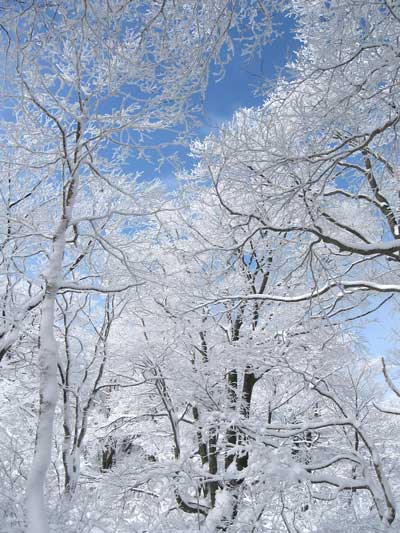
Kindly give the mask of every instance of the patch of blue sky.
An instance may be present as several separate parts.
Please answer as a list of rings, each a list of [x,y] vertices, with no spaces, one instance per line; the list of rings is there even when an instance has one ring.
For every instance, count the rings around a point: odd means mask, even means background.
[[[367,345],[369,353],[373,359],[377,359],[383,356],[384,357],[399,356],[398,352],[400,336],[400,315],[398,311],[400,304],[400,298],[395,294],[387,303],[367,318],[369,319],[357,326],[358,331],[364,339]]]
[[[254,107],[262,104],[265,97],[260,89],[276,79],[284,68],[288,61],[292,60],[295,52],[300,44],[295,40],[293,32],[294,26],[292,19],[280,15],[275,18],[275,22],[279,35],[250,60],[242,55],[240,49],[236,51],[235,58],[226,66],[224,79],[220,80],[212,71],[205,101],[205,124],[210,128],[218,127],[220,123],[229,120],[238,108]]]
[[[199,96],[192,101],[195,124],[190,133],[189,139],[203,138],[210,133],[216,133],[222,124],[229,121],[238,109],[258,106],[262,104],[265,98],[265,88],[278,77],[288,61],[292,59],[299,44],[294,37],[294,25],[293,20],[278,14],[275,19],[276,28],[279,34],[250,59],[242,54],[241,46],[237,44],[232,61],[225,66],[225,76],[221,79],[219,66],[214,64],[211,69],[209,82],[202,102]],[[184,167],[188,172],[194,166],[194,159],[190,157],[189,142],[182,144],[178,141],[187,132],[181,128],[156,132],[146,135],[144,144],[148,150],[133,153],[128,163],[130,170],[141,173],[141,180],[160,179],[168,191],[174,190],[177,186],[175,175]],[[198,110],[199,104],[204,109],[201,115]]]

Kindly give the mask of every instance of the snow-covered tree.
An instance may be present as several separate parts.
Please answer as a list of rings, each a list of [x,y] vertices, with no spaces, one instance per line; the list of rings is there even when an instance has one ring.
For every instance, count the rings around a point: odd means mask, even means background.
[[[12,531],[132,531],[361,531],[392,527],[400,487],[397,480],[399,417],[382,396],[386,390],[380,366],[366,354],[353,327],[399,293],[398,82],[400,10],[392,0],[199,1],[54,1],[9,3],[0,9],[4,108],[0,125],[0,283],[1,443],[0,479],[5,488],[0,497],[5,527]],[[195,167],[179,176],[179,190],[167,196],[161,184],[136,170],[141,160],[159,162],[171,154],[169,146],[181,144],[200,116],[211,67],[222,75],[238,41],[247,55],[271,38],[273,10],[279,7],[292,17],[301,47],[260,108],[239,110],[218,132],[192,144]],[[389,388],[398,396],[396,376],[383,358],[383,375]],[[26,491],[26,517],[21,505]]]
[[[160,200],[150,206],[138,190],[134,174],[126,170],[134,158],[146,153],[146,136],[178,126],[183,127],[196,94],[204,89],[210,62],[215,59],[222,67],[231,54],[230,29],[241,27],[248,18],[258,21],[240,36],[256,47],[269,36],[270,18],[266,9],[257,16],[260,6],[256,3],[239,2],[235,9],[224,2],[187,3],[178,6],[173,2],[104,2],[79,0],[72,2],[38,2],[31,5],[11,4],[3,9],[4,21],[1,27],[4,47],[3,62],[6,78],[3,95],[6,105],[6,117],[2,125],[2,143],[5,153],[4,165],[13,185],[33,175],[31,188],[16,200],[9,198],[6,204],[7,227],[28,228],[38,246],[31,254],[34,259],[22,276],[34,278],[33,295],[19,312],[8,310],[12,316],[4,326],[2,353],[7,351],[16,339],[19,324],[33,307],[40,304],[39,347],[40,385],[40,410],[33,463],[27,486],[28,532],[47,531],[44,498],[44,483],[51,455],[54,413],[57,402],[57,364],[58,348],[54,330],[57,297],[62,292],[114,292],[124,290],[138,282],[109,284],[105,268],[107,255],[125,263],[124,252],[113,242],[109,249],[108,234],[115,223],[122,230],[122,218],[131,219],[160,208]],[[13,206],[31,196],[36,208],[42,203],[38,218],[31,212],[11,221]],[[12,247],[17,236],[8,230],[5,240]],[[48,200],[43,203],[38,188],[45,189]],[[150,185],[144,196],[152,195],[153,189]],[[132,266],[125,264],[127,272]]]

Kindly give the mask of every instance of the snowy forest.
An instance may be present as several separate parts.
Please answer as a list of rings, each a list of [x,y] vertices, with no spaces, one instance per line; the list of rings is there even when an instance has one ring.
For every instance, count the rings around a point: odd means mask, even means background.
[[[393,326],[400,310],[400,6],[398,0],[3,0],[0,6],[1,79],[0,144],[0,533],[213,533],[363,533],[400,530],[396,508],[400,500],[400,353],[395,349],[399,333]],[[233,60],[275,62],[267,50],[287,31],[296,45],[272,79],[258,79],[259,105],[241,108],[215,128],[206,128],[203,113],[210,83],[223,79]],[[384,340],[371,342],[379,329]]]

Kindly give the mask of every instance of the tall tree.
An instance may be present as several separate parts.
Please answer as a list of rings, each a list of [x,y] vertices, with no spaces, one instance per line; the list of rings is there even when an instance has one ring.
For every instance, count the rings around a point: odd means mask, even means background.
[[[260,6],[257,2],[240,2],[234,7],[222,1],[177,5],[171,1],[126,3],[122,1],[110,3],[77,0],[73,2],[36,2],[28,6],[18,3],[3,9],[4,23],[1,27],[4,44],[4,61],[7,78],[4,95],[7,106],[7,117],[2,126],[2,141],[6,154],[6,162],[13,181],[23,180],[26,174],[37,176],[33,188],[44,181],[54,208],[53,220],[46,219],[47,206],[43,206],[40,220],[19,220],[17,224],[32,225],[39,244],[36,254],[43,261],[33,260],[29,270],[36,272],[34,301],[26,303],[20,319],[10,319],[2,351],[8,350],[15,337],[19,321],[40,301],[40,409],[33,462],[27,488],[27,513],[28,529],[31,533],[48,531],[44,500],[44,485],[51,454],[54,412],[57,401],[57,368],[58,348],[54,330],[56,303],[59,292],[76,291],[113,292],[126,289],[130,283],[113,286],[106,282],[99,253],[94,271],[93,246],[125,263],[124,253],[108,242],[107,234],[117,218],[141,216],[150,208],[135,185],[135,176],[124,170],[133,162],[132,149],[139,155],[146,152],[145,136],[183,124],[187,121],[190,102],[205,86],[210,61],[215,60],[223,67],[222,53],[232,46],[229,29],[242,26],[247,19],[255,20]],[[254,45],[265,42],[270,24],[268,13],[263,9],[262,15],[242,37],[250,37]],[[149,209],[160,209],[160,200]],[[7,202],[8,213],[13,203]],[[81,265],[86,257],[86,269]],[[150,186],[145,195],[151,195]]]

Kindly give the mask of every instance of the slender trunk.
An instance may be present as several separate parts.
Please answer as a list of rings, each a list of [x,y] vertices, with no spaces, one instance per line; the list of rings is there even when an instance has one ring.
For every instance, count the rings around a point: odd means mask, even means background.
[[[69,329],[66,317],[66,312],[63,316],[64,324],[64,340],[67,363],[64,372],[59,364],[59,368],[63,389],[63,425],[64,435],[62,451],[62,456],[64,471],[64,488],[66,494],[70,493],[72,476],[71,468],[70,464],[71,454],[73,447],[73,435],[71,411],[71,397],[69,377],[70,375],[70,357],[69,334]]]
[[[68,395],[66,390],[64,389],[63,393],[64,415],[64,423],[63,421],[64,435],[62,452],[62,456],[64,471],[64,488],[67,493],[69,491],[70,483],[70,473],[69,460],[72,443],[72,435],[70,423],[69,408],[69,400]]]
[[[254,373],[248,367],[244,376],[243,382],[242,397],[242,401],[240,409],[240,413],[243,417],[248,419],[250,415],[250,411],[253,392],[255,384],[257,380]],[[248,467],[248,462],[249,456],[247,451],[237,458],[237,468],[239,471],[243,470]],[[240,433],[237,440],[242,444],[246,444],[247,440],[245,436],[241,433]]]
[[[62,274],[62,264],[66,243],[66,234],[71,216],[77,182],[76,178],[72,178],[67,188],[63,214],[53,237],[53,249],[45,275],[46,285],[45,294],[41,309],[39,358],[40,378],[40,386],[39,393],[40,403],[34,454],[31,468],[27,484],[26,497],[27,533],[47,533],[49,529],[44,495],[46,476],[51,460],[54,416],[57,402],[58,390],[57,366],[58,362],[58,347],[54,332],[55,312],[56,299]]]
[[[79,447],[74,446],[74,447],[70,453],[63,455],[63,461],[65,473],[65,494],[72,497],[75,492],[78,483],[80,472],[80,458],[81,452]]]
[[[208,454],[209,472],[212,476],[216,476],[218,472],[217,453],[217,441],[218,437],[216,428],[213,427],[209,429],[210,432],[208,450]],[[214,508],[216,503],[216,495],[218,488],[218,481],[212,480],[209,485],[210,491],[210,495],[211,507]]]
[[[64,488],[66,496],[71,496],[74,494],[78,481],[80,470],[80,447],[75,436],[73,439],[73,430],[71,429],[70,400],[69,394],[64,389],[64,425],[63,423],[64,431],[64,437],[62,455],[64,471]]]
[[[227,390],[229,404],[228,409],[234,416],[236,412],[236,407],[238,399],[237,393],[238,377],[236,369],[232,369],[227,376],[228,392]],[[234,424],[228,427],[226,434],[226,442],[227,446],[225,460],[225,470],[227,471],[229,467],[234,460],[234,454],[231,450],[236,446],[237,442],[237,428]]]
[[[48,287],[42,306],[42,312],[40,328],[40,349],[39,354],[40,376],[40,404],[34,455],[27,485],[26,507],[27,511],[27,533],[45,533],[49,531],[47,516],[45,507],[44,494],[46,475],[50,463],[53,431],[53,424],[58,392],[57,369],[57,344],[53,330],[56,289]]]

